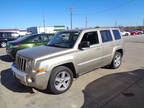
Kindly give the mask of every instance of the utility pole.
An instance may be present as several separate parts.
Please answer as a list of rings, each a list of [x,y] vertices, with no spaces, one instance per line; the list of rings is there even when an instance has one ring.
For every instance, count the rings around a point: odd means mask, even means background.
[[[143,27],[144,25],[144,17],[143,19]]]
[[[43,21],[44,33],[46,32],[45,29],[45,14],[43,14]]]
[[[72,28],[72,14],[73,8],[71,6],[70,10],[70,14],[71,20],[70,18],[71,30]]]
[[[115,27],[117,27],[117,21],[115,21]]]
[[[87,24],[88,20],[87,22],[87,17],[86,15],[85,27],[86,28],[87,28]]]

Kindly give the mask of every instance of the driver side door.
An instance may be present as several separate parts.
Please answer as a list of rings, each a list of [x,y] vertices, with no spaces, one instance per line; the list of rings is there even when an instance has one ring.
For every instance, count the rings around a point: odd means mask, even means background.
[[[96,68],[101,66],[101,58],[102,52],[101,45],[99,39],[99,37],[97,31],[92,31],[94,32],[88,32],[84,34],[82,39],[81,42],[84,41],[89,41],[90,43],[90,47],[86,48],[79,49],[75,54],[75,61],[77,65],[79,75],[80,74],[82,74],[92,70]]]

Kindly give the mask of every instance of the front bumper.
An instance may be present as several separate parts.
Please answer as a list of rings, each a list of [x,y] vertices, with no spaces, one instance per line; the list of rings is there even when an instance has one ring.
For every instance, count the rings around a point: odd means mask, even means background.
[[[26,73],[21,71],[17,68],[15,63],[14,62],[11,68],[13,72],[13,74],[20,82],[21,83],[26,86],[32,87],[43,90],[47,89],[48,79],[46,76],[46,72],[44,72],[40,74],[31,74],[33,73],[29,74],[31,73]]]

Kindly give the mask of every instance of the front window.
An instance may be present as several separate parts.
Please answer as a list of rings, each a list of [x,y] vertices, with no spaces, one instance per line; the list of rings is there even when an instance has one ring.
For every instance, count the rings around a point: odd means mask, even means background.
[[[96,31],[95,32],[91,32],[85,33],[82,39],[82,43],[83,41],[87,41],[90,42],[90,45],[98,44],[99,42],[98,35]]]
[[[70,31],[66,32],[60,32],[55,35],[48,43],[48,46],[60,47],[65,48],[72,48],[74,45],[80,33],[81,32],[75,31]]]

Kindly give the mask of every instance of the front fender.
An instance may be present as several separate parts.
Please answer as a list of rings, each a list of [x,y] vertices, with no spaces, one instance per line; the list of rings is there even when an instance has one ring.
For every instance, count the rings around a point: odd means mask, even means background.
[[[56,57],[44,60],[45,61],[39,61],[39,62],[36,66],[38,71],[38,67],[39,69],[44,68],[46,73],[45,72],[46,77],[45,75],[45,81],[43,82],[45,82],[44,86],[45,84],[48,85],[48,82],[53,69],[58,66],[68,63],[73,63],[74,59],[73,61],[73,56],[67,55],[64,56]]]

